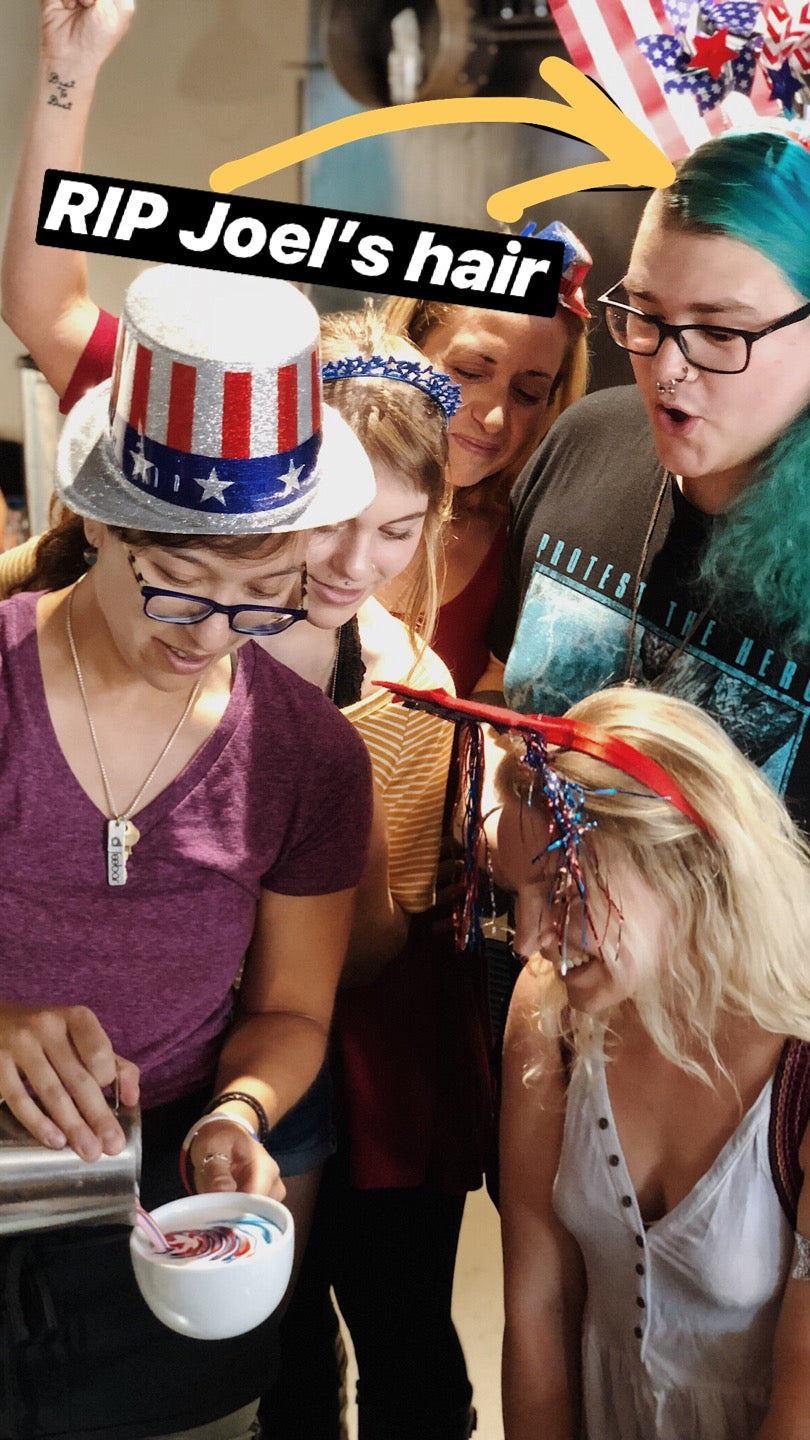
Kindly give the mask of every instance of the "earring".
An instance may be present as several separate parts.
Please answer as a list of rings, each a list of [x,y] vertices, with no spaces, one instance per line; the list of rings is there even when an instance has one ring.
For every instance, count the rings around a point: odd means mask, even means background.
[[[98,551],[96,547],[88,543],[83,550],[83,559],[88,571],[96,563]]]

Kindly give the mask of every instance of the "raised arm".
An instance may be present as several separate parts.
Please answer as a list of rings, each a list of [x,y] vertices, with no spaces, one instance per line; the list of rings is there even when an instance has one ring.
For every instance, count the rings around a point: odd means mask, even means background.
[[[585,1290],[580,1248],[553,1214],[552,1189],[561,1151],[565,1108],[565,1081],[558,1046],[540,1036],[533,1018],[542,981],[526,969],[519,978],[512,1001],[505,1040],[500,1141],[500,1208],[503,1240],[506,1321],[503,1354],[503,1397],[505,1440],[573,1440],[579,1435],[580,1339]],[[541,1063],[541,1076],[525,1083],[526,1069]]]
[[[797,1221],[798,1236],[803,1238],[804,1244],[800,1246],[798,1238],[794,1250],[790,1277],[784,1294],[776,1336],[773,1361],[773,1383],[771,1401],[766,1419],[755,1440],[810,1440],[810,1185],[807,1178],[810,1171],[810,1127],[807,1128],[800,1150],[800,1161],[805,1179],[799,1201]]]
[[[95,325],[99,310],[88,294],[86,257],[82,252],[41,247],[34,240],[44,173],[47,168],[81,170],[83,149],[96,81],[103,63],[127,31],[136,0],[41,0],[41,42],[33,107],[13,198],[2,268],[2,317],[30,352],[56,393],[63,394]]]

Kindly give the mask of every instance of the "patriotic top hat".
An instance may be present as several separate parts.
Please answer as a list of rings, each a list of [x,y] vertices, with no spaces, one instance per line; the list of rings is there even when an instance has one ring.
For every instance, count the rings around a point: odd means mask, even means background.
[[[375,497],[374,475],[364,450],[341,416],[321,404],[318,314],[308,300],[290,284],[266,278],[163,265],[142,273],[128,289],[120,325],[113,378],[84,395],[66,419],[57,454],[56,489],[61,499],[77,513],[111,524],[160,532],[218,534],[300,530],[339,522],[360,513]]]

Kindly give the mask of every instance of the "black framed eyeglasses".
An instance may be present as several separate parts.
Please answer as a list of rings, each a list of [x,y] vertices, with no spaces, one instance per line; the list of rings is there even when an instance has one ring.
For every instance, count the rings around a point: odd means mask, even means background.
[[[199,623],[216,613],[227,615],[230,629],[239,634],[263,636],[280,633],[296,622],[308,618],[305,604],[306,590],[306,567],[302,565],[274,573],[274,577],[297,576],[300,584],[301,606],[294,608],[281,606],[251,605],[226,606],[207,598],[148,585],[139,571],[135,555],[128,550],[128,559],[143,599],[143,611],[148,618],[176,625],[191,625]]]
[[[752,345],[768,335],[799,322],[810,316],[810,301],[761,330],[751,331],[723,326],[694,324],[674,325],[613,298],[616,291],[624,291],[621,281],[598,298],[597,304],[603,306],[608,330],[613,340],[622,348],[636,355],[654,356],[665,338],[672,337],[686,360],[695,368],[714,373],[741,374],[749,365]]]

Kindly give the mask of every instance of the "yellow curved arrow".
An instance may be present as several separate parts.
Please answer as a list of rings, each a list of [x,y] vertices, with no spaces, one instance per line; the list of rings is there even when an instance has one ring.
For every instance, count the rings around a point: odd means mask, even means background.
[[[595,84],[566,60],[551,56],[542,61],[538,74],[567,103],[523,97],[486,97],[425,101],[377,109],[340,119],[221,166],[212,172],[208,180],[213,190],[224,194],[351,142],[373,136],[436,125],[471,123],[517,123],[541,126],[586,142],[605,154],[606,160],[573,167],[500,190],[489,197],[486,210],[493,219],[508,224],[519,220],[527,207],[595,186],[622,185],[660,188],[671,184],[675,173],[671,160]]]

